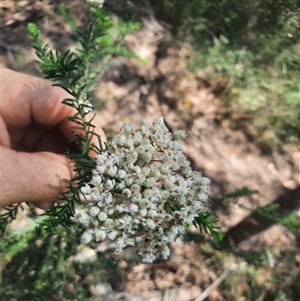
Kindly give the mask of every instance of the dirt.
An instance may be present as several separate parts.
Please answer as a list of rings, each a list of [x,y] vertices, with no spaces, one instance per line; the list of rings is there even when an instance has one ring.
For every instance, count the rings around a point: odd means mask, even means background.
[[[209,70],[199,70],[199,74],[191,74],[186,67],[186,61],[192,50],[190,45],[183,43],[173,43],[170,31],[154,18],[151,9],[141,17],[141,29],[126,36],[127,48],[149,62],[144,64],[134,59],[115,57],[99,83],[98,89],[95,94],[95,104],[98,108],[101,124],[109,135],[119,131],[124,122],[131,122],[136,128],[144,116],[151,122],[155,117],[163,115],[167,125],[171,130],[184,129],[188,135],[183,144],[183,149],[191,161],[194,167],[212,180],[211,196],[215,199],[246,186],[253,190],[258,190],[259,194],[239,198],[235,201],[226,203],[226,210],[218,203],[208,203],[218,218],[223,231],[226,233],[248,217],[249,211],[269,204],[297,189],[300,184],[300,151],[298,147],[282,148],[280,152],[269,146],[258,136],[251,124],[244,122],[242,113],[232,107],[224,108],[220,102],[220,91],[225,85],[210,77]],[[106,300],[163,300],[184,301],[188,291],[191,295],[188,300],[195,299],[218,278],[205,263],[202,252],[195,242],[182,242],[178,241],[173,244],[173,252],[170,260],[152,265],[138,264],[128,264],[125,259],[119,263],[126,276],[126,280],[113,287],[114,290]],[[73,47],[74,43],[69,29],[63,22],[54,8],[56,1],[8,1],[2,2],[1,23],[1,65],[17,70],[38,75],[36,65],[32,63],[35,59],[24,25],[29,21],[37,22],[48,39],[54,45],[64,37],[64,46]],[[251,224],[247,223],[247,229],[240,226],[239,231],[242,235],[238,245],[234,245],[235,237],[228,237],[229,244],[242,250],[260,250],[267,247],[272,250],[276,248],[285,249],[296,245],[297,239],[286,227],[272,224],[250,237],[245,232],[251,232]],[[211,291],[210,300],[224,300],[218,288]],[[218,272],[231,266],[237,260],[229,257]],[[71,9],[78,10],[78,1],[66,1]],[[80,23],[80,13],[77,12],[78,19]],[[299,205],[296,210],[300,216]]]

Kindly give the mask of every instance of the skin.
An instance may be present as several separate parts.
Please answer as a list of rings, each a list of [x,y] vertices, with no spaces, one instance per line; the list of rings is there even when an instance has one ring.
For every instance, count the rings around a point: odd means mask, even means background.
[[[39,207],[45,209],[51,204],[60,193],[66,190],[66,183],[63,179],[72,179],[75,175],[73,170],[74,164],[63,155],[68,142],[73,136],[73,123],[66,121],[66,116],[74,116],[75,110],[61,103],[64,98],[71,98],[69,94],[59,87],[53,87],[49,81],[24,74],[1,68],[0,73],[0,207],[21,202],[33,202]],[[101,135],[103,141],[106,141],[105,135],[99,124],[96,117],[93,121],[95,132]],[[98,144],[96,140],[92,142]]]

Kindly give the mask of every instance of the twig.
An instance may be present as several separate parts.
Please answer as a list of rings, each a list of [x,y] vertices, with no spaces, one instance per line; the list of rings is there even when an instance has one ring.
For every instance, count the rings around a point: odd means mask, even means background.
[[[234,73],[230,78],[226,86],[223,91],[220,95],[220,96],[229,92],[234,84],[235,80],[236,79]],[[234,68],[235,71],[238,67],[240,63],[245,52],[246,47],[244,46],[243,46],[240,51],[239,55],[238,60]]]
[[[228,275],[231,270],[230,269],[226,269],[220,277],[204,291],[199,297],[194,300],[197,301],[202,301],[206,299],[212,291],[220,285],[225,279]]]

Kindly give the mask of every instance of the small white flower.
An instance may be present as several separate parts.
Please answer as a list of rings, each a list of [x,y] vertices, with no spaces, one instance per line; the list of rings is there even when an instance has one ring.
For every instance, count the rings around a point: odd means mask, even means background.
[[[96,176],[93,176],[91,183],[95,186],[97,186],[101,184],[102,180],[102,178],[98,175],[94,175]]]
[[[146,189],[142,194],[143,198],[150,199],[153,195],[153,191],[150,189]]]
[[[135,152],[130,153],[127,157],[128,162],[134,163],[136,162],[138,158],[138,154],[137,151],[133,151]]]
[[[104,212],[100,212],[98,216],[98,218],[100,221],[104,221],[107,220],[107,214]]]
[[[131,189],[132,193],[134,193],[135,194],[140,192],[141,188],[141,186],[137,184],[133,184],[130,189]]]
[[[149,163],[152,159],[152,154],[148,152],[146,152],[141,155],[141,159],[146,163]]]
[[[151,218],[156,217],[158,214],[156,210],[150,209],[148,212],[147,216]]]
[[[117,183],[117,187],[120,191],[121,190],[125,189],[126,186],[124,182],[119,182],[121,183]]]
[[[175,140],[181,140],[185,138],[186,136],[186,134],[184,130],[177,130],[179,131],[175,131],[173,135]]]
[[[163,163],[160,167],[160,172],[163,174],[168,174],[170,170],[170,167],[171,165],[167,163]]]
[[[161,177],[161,171],[160,173],[159,169],[157,169],[153,171],[152,174],[152,175],[155,179],[157,182]]]
[[[164,260],[168,259],[168,258],[170,254],[170,249],[167,245],[163,245],[162,251],[162,255],[163,259],[166,259]]]
[[[140,175],[141,174],[141,170],[140,166],[137,165],[135,166],[131,169],[135,176],[136,175]]]
[[[156,179],[154,177],[150,177],[146,179],[145,184],[144,182],[145,187],[153,187],[156,183]]]
[[[133,202],[130,206],[130,211],[133,213],[137,213],[139,211],[139,207],[135,204]]]
[[[161,193],[161,199],[166,199],[164,200],[169,199],[170,195],[171,195],[169,191],[167,190],[162,190]]]
[[[198,199],[202,201],[206,201],[208,199],[208,195],[206,193],[202,192],[199,194],[198,195]]]
[[[113,200],[113,195],[111,193],[107,193],[104,197],[105,203],[107,204],[111,204]]]
[[[142,173],[143,174],[147,177],[150,173],[150,168],[146,166],[144,166],[141,171]]]
[[[115,225],[115,224],[114,220],[113,220],[109,218],[107,219],[106,219],[104,223],[104,227],[108,229],[113,229]]]
[[[124,181],[127,187],[128,185],[128,187],[131,186],[133,183],[133,178],[131,177],[126,177],[124,180]]]
[[[200,210],[202,207],[202,203],[199,201],[195,201],[193,205],[193,209],[196,210]],[[204,200],[203,198],[202,200]]]
[[[127,174],[126,171],[122,170],[119,170],[117,174],[117,177],[121,179],[124,179],[125,178]]]
[[[96,171],[100,174],[104,174],[105,173],[107,168],[105,167],[107,166],[101,165],[97,165],[96,167]]]
[[[126,225],[130,225],[132,221],[132,217],[129,215],[125,215],[123,216],[123,220],[124,220]]]
[[[134,142],[132,138],[131,137],[127,137],[126,142],[125,141],[124,146],[130,150],[133,150],[134,148]]]
[[[174,241],[174,240],[176,236],[174,232],[172,231],[168,231],[166,234],[167,238],[168,236],[169,241]]]
[[[149,199],[143,198],[142,198],[139,203],[139,207],[142,209],[147,208],[149,208],[151,203]]]
[[[130,134],[131,133],[133,129],[131,124],[125,123],[123,127],[125,132],[125,133]]]
[[[172,149],[177,150],[181,149],[181,143],[178,141],[173,141],[172,144]]]
[[[126,135],[122,134],[118,136],[116,140],[118,144],[118,145],[123,146],[126,142],[127,139]]]
[[[122,250],[126,245],[123,237],[119,237],[116,242],[116,254],[120,254]]]
[[[146,180],[146,176],[143,174],[139,174],[135,181],[133,182],[136,184],[142,185],[145,181]]]
[[[106,163],[107,157],[105,154],[98,154],[96,157],[96,161],[98,165],[104,165],[105,161]]]
[[[96,229],[94,232],[95,237],[97,242],[100,241],[104,240],[106,237],[106,232],[104,230]]]
[[[142,134],[145,135],[147,133],[148,127],[148,122],[144,117],[142,120],[140,129]]]
[[[86,225],[89,223],[90,219],[89,215],[85,212],[81,212],[77,214],[75,218],[77,218],[75,219],[81,223],[81,224]]]
[[[114,180],[108,179],[107,179],[105,183],[105,188],[108,190],[112,190],[114,188],[115,182]]]
[[[114,176],[116,175],[118,170],[117,166],[110,166],[107,171],[107,174],[113,177]]]
[[[126,196],[124,197],[129,198],[131,195],[131,190],[127,188],[125,188],[122,192],[123,196]]]
[[[170,180],[166,180],[164,184],[165,189],[169,191],[171,191],[175,190],[175,186]]]
[[[141,255],[140,253],[141,257],[142,255],[143,257],[142,261],[146,263],[152,263],[156,258],[156,256],[152,253],[144,255],[143,252]]]
[[[92,238],[92,234],[86,231],[82,234],[81,239],[81,243],[84,244],[89,244],[92,240],[93,236]]]
[[[134,144],[136,144],[136,145],[140,143],[141,142],[143,137],[142,136],[140,132],[135,132],[133,138]]]
[[[125,241],[125,245],[128,246],[135,246],[135,243],[134,239],[130,238],[127,238]]]
[[[115,208],[111,207],[109,208],[107,208],[106,211],[107,215],[112,216],[114,215],[116,211]]]
[[[145,153],[145,148],[141,145],[136,148],[136,152],[141,155]]]
[[[143,208],[139,210],[139,214],[141,217],[145,217],[147,214],[147,209],[145,208]]]
[[[209,186],[202,186],[201,188],[203,193],[209,194],[210,188],[209,190]]]
[[[98,220],[94,219],[93,220],[92,218],[91,223],[94,227],[95,229],[99,224]]]
[[[91,187],[87,184],[85,182],[85,186],[81,187],[81,189],[80,189],[83,194],[89,195],[91,192]]]
[[[87,2],[88,3],[93,6],[95,6],[99,8],[101,8],[103,5],[105,1],[106,0],[86,0]]]
[[[140,224],[140,220],[141,219],[137,218],[133,220],[133,224],[135,225],[139,225]]]
[[[208,185],[212,182],[211,181],[209,178],[203,177],[202,177],[201,182],[202,185]]]
[[[89,212],[91,216],[95,217],[99,214],[100,210],[98,206],[95,206],[91,207]]]
[[[118,233],[119,232],[115,230],[110,232],[107,234],[107,237],[111,240],[115,240],[116,236],[117,238]]]
[[[116,210],[120,213],[122,213],[126,211],[126,209],[125,205],[121,204],[122,205],[118,205],[116,206]]]
[[[99,191],[94,189],[90,192],[92,193],[90,195],[91,199],[95,202],[97,202],[101,201],[101,195]]]
[[[148,227],[150,229],[154,229],[155,228],[155,224],[153,220],[149,219],[147,219],[146,222],[146,227]]]
[[[99,201],[98,203],[97,201],[97,206],[100,208],[102,208],[104,205],[103,201]]]
[[[136,193],[131,197],[131,201],[134,203],[138,203],[142,198],[142,194],[140,193]]]

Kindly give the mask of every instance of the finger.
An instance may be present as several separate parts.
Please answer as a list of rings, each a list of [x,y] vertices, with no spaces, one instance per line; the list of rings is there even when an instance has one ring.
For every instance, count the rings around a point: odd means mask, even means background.
[[[45,210],[46,210],[51,206],[52,202],[42,202],[38,203],[35,203],[35,206],[40,209]]]
[[[61,103],[63,99],[72,97],[65,91],[58,87],[53,87],[51,82],[46,80],[12,71],[8,69],[4,69],[2,78],[1,87],[3,94],[3,98],[0,105],[1,113],[5,123],[9,125],[10,129],[15,130],[19,128],[23,128],[31,124],[33,120],[41,125],[48,126],[55,126],[63,124],[67,116],[72,116],[76,113],[75,109]]]
[[[52,86],[52,83],[46,80],[12,71],[8,69],[4,69],[5,76],[1,76],[2,84],[1,88],[4,93],[3,101],[0,104],[0,111],[5,123],[8,124],[11,131],[15,131],[21,129],[30,125],[33,120],[40,125],[49,128],[58,126],[68,140],[74,137],[74,132],[81,135],[83,131],[74,130],[75,123],[65,119],[76,114],[76,109],[61,103],[65,98],[72,98],[66,91],[61,88]],[[105,135],[98,121],[94,119],[92,123],[95,125],[94,131],[100,135],[103,141],[106,141]],[[7,137],[4,143],[0,141],[3,146],[11,147]],[[91,119],[94,113],[91,113],[86,116],[87,120]],[[98,142],[93,140],[93,144]],[[14,84],[18,81],[18,85]]]
[[[37,203],[34,203],[36,207],[40,209],[45,210],[49,209],[51,205],[58,204],[56,205],[61,204],[65,201],[57,200],[59,199],[55,199],[51,200]]]
[[[0,151],[1,154],[0,167],[1,172],[0,177],[1,192],[0,199],[0,205],[5,206],[11,204],[22,202],[40,202],[53,200],[61,193],[66,191],[68,184],[65,179],[69,180],[75,177],[75,174],[73,170],[73,163],[62,155],[60,155],[48,152],[28,153],[18,152],[1,146]]]

